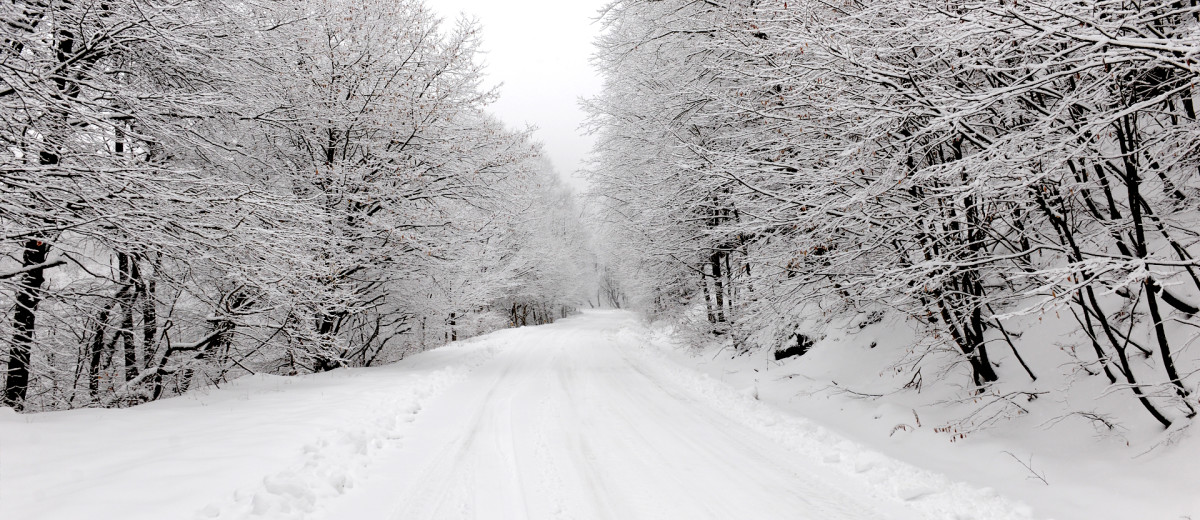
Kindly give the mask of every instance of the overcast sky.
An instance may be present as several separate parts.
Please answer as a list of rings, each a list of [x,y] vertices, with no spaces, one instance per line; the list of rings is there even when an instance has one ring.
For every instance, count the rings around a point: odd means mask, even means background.
[[[440,12],[449,24],[461,14],[476,18],[482,26],[482,39],[490,85],[502,83],[500,99],[491,109],[512,128],[523,128],[526,123],[539,127],[534,138],[542,142],[555,168],[577,188],[583,187],[583,181],[569,178],[582,166],[582,161],[591,146],[591,140],[582,135],[579,126],[585,118],[576,101],[581,97],[591,97],[599,92],[601,80],[589,64],[593,40],[599,32],[599,26],[593,19],[608,0],[525,0],[518,2],[500,2],[493,0],[427,0],[429,5]]]

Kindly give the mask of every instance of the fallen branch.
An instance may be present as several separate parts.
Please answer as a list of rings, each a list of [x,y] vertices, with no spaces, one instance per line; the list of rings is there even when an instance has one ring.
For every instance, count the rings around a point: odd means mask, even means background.
[[[1032,467],[1032,454],[1030,455],[1028,463],[1020,459],[1015,455],[1008,451],[1003,451],[1028,470],[1031,475],[1026,477],[1029,479],[1036,479],[1042,481],[1045,485],[1049,485],[1048,481],[1045,478],[1044,473],[1039,474]]]

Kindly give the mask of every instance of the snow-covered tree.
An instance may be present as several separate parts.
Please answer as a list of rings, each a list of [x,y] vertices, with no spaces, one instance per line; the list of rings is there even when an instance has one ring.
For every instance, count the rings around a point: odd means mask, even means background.
[[[194,0],[152,6],[131,0],[104,4],[18,2],[6,5],[0,83],[0,137],[5,144],[0,170],[0,297],[11,314],[0,324],[6,405],[35,409],[132,404],[253,372],[296,373],[393,360],[412,350],[508,324],[509,305],[518,298],[557,312],[577,304],[572,277],[555,272],[558,254],[583,255],[584,241],[557,242],[528,239],[562,228],[579,233],[579,216],[566,212],[547,180],[553,177],[525,132],[509,131],[485,111],[494,94],[482,88],[476,26],[464,21],[446,24],[418,1],[318,0],[295,3],[225,4]],[[416,336],[435,322],[440,336]],[[515,260],[513,250],[540,261]]]
[[[1200,295],[1194,257],[1197,123],[1194,105],[1196,7],[1174,3],[941,3],[916,0],[882,4],[741,1],[721,4],[629,0],[610,4],[597,59],[606,74],[606,91],[589,104],[599,142],[592,176],[610,228],[639,265],[628,274],[660,294],[643,294],[642,302],[704,302],[714,332],[730,329],[739,344],[756,330],[789,325],[802,305],[819,300],[826,309],[892,308],[926,331],[926,349],[953,348],[978,392],[1003,377],[1035,377],[1008,333],[1012,323],[1040,313],[1067,312],[1093,358],[1077,357],[1079,369],[1127,390],[1163,425],[1195,416],[1196,362],[1186,351]],[[1011,352],[1021,370],[1001,373],[990,358],[998,347]],[[705,283],[687,282],[689,272]]]

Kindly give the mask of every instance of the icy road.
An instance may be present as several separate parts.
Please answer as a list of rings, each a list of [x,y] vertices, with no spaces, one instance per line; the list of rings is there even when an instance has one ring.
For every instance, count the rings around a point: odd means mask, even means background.
[[[394,366],[308,377],[295,384],[281,378],[259,378],[207,394],[121,411],[89,411],[0,418],[0,517],[11,518],[226,518],[435,519],[811,519],[816,520],[1029,518],[1027,510],[1006,500],[864,450],[810,423],[769,409],[751,396],[678,366],[651,345],[652,338],[630,313],[592,312],[548,326],[505,331],[418,356]]]

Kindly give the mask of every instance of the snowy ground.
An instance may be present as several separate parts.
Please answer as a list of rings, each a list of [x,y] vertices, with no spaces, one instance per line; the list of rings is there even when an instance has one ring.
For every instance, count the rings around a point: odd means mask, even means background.
[[[592,312],[549,326],[504,331],[419,355],[392,366],[293,378],[255,377],[216,390],[125,410],[89,410],[32,415],[0,414],[0,518],[77,519],[273,518],[388,519],[458,518],[869,519],[939,519],[972,520],[1036,518],[1029,508],[987,489],[961,483],[870,450],[795,415],[765,405],[754,396],[678,363],[631,313]]]
[[[1200,509],[1200,436],[1183,421],[1180,427],[1166,432],[1144,413],[1128,391],[1109,388],[1101,377],[1082,377],[1065,348],[1072,338],[1061,336],[1061,323],[1026,320],[1019,346],[1040,377],[1033,383],[1006,350],[993,351],[993,360],[1005,376],[983,396],[964,386],[970,380],[964,366],[950,364],[961,357],[951,354],[924,360],[921,372],[895,368],[898,355],[918,342],[917,334],[904,319],[863,320],[865,312],[823,317],[816,311],[803,329],[816,344],[805,355],[776,361],[768,348],[739,354],[719,339],[675,332],[677,319],[661,319],[641,342],[663,357],[753,396],[766,405],[794,417],[803,417],[890,457],[923,467],[977,487],[989,487],[1032,508],[1034,518],[1079,519],[1198,520]],[[1109,429],[1079,413],[1094,412],[1115,422]],[[995,396],[1018,393],[1011,406]],[[1029,400],[1021,392],[1045,392],[1042,398]],[[923,377],[923,383],[912,389],[911,382]]]

